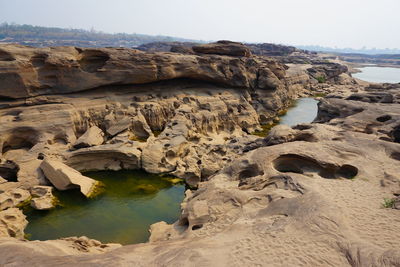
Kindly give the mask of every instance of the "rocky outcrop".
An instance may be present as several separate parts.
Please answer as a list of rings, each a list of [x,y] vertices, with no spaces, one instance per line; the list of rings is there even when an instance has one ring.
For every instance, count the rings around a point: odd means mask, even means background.
[[[141,169],[141,156],[140,145],[136,146],[131,144],[116,143],[118,144],[110,144],[93,147],[92,148],[80,149],[67,155],[68,158],[66,163],[70,166],[80,171],[97,170],[109,170],[132,169]]]
[[[142,84],[184,78],[205,81],[233,87],[250,88],[258,88],[258,71],[271,67],[275,79],[281,79],[275,70],[285,71],[281,64],[264,62],[262,58],[249,57],[248,48],[240,44],[223,42],[199,48],[204,53],[222,54],[221,56],[215,55],[191,55],[171,53],[145,53],[138,50],[119,48],[103,48],[99,49],[67,47],[51,48],[34,48],[11,45],[1,45],[0,52],[11,55],[14,60],[0,61],[1,70],[0,75],[2,82],[0,86],[0,97],[7,98],[22,98],[39,95],[72,93],[109,85],[123,85]],[[236,58],[226,57],[225,55],[241,56]]]
[[[39,210],[48,210],[54,208],[57,204],[57,199],[53,196],[52,192],[53,188],[49,186],[33,186],[30,191],[32,196],[32,198],[30,204],[32,208]]]
[[[185,54],[187,53],[192,54],[194,54],[194,52],[191,48],[192,46],[197,45],[198,45],[198,43],[188,42],[150,42],[152,43],[143,44],[137,47],[136,48],[136,49],[147,52],[173,52]]]
[[[315,65],[311,68],[307,69],[307,70],[312,77],[320,82],[323,82],[327,80],[331,80],[337,78],[340,74],[345,73],[349,70],[346,66],[337,63],[329,62],[318,62],[314,62]]]
[[[197,53],[204,54],[229,55],[227,56],[249,57],[251,54],[250,49],[244,45],[240,43],[228,41],[219,41],[215,43],[204,44],[200,45],[196,45],[192,47],[192,50]]]
[[[252,53],[256,55],[265,56],[287,56],[295,52],[300,50],[292,46],[288,46],[269,43],[264,43],[260,44],[246,44],[251,50]]]
[[[94,194],[97,186],[98,186],[98,182],[88,177],[82,175],[77,171],[60,162],[52,160],[45,160],[41,163],[40,167],[47,179],[59,190],[66,190],[75,188],[79,188],[80,190],[85,196],[90,197]]]

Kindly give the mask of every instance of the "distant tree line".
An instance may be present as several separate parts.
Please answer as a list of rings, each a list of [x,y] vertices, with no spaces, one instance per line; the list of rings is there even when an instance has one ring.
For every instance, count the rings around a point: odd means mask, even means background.
[[[11,23],[4,23],[0,24],[0,42],[3,41],[20,43],[24,44],[28,41],[34,45],[42,41],[51,41],[62,44],[77,41],[78,43],[86,41],[96,43],[96,42],[100,45],[108,44],[111,46],[135,46],[147,43],[154,42],[190,41],[186,39],[167,36],[155,36],[140,34],[129,34],[123,33],[111,34],[93,30],[73,29],[68,29],[53,27],[49,27],[35,26],[26,24],[22,25]]]

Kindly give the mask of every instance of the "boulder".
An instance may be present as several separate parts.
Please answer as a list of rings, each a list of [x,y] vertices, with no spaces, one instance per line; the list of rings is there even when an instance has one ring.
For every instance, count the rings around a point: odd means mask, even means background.
[[[110,136],[114,136],[124,131],[126,131],[131,123],[131,119],[129,117],[125,117],[120,120],[116,121],[112,121],[110,125],[106,130],[107,132]]]
[[[110,170],[131,169],[141,169],[141,147],[142,143],[138,142],[133,142],[134,144],[119,143],[113,144],[105,144],[93,147],[84,148],[74,151],[67,155],[67,164],[78,171],[89,170]]]
[[[152,224],[150,227],[150,233],[149,242],[155,242],[159,241],[168,240],[169,236],[171,235],[171,231],[173,227],[173,226],[168,224],[164,221],[163,221]]]
[[[189,226],[193,228],[194,227],[202,227],[204,223],[206,223],[209,221],[210,217],[208,204],[206,200],[198,200],[188,206],[187,210],[188,212],[188,216]]]
[[[53,188],[50,186],[33,186],[30,191],[32,196],[32,198],[30,204],[34,209],[41,210],[48,210],[54,208],[56,205],[56,199],[53,195],[52,192]]]
[[[91,197],[95,192],[96,187],[99,185],[99,182],[88,177],[82,175],[81,173],[59,161],[45,159],[41,164],[40,167],[47,179],[59,190],[66,190],[75,188],[79,188],[82,193],[87,197]]]
[[[28,223],[26,219],[26,217],[20,209],[16,208],[9,208],[9,209],[1,211],[0,212],[0,237],[7,237],[24,238],[24,230]]]
[[[76,148],[81,148],[100,145],[104,142],[104,134],[102,130],[96,126],[92,126],[81,136],[79,137],[73,146]]]
[[[292,141],[295,139],[296,132],[297,131],[286,125],[278,125],[274,127],[273,127],[269,133],[265,140],[267,145],[274,145]]]
[[[210,54],[225,55],[232,56],[247,57],[251,56],[251,54],[250,49],[241,43],[221,40],[215,43],[205,44],[193,46],[192,48],[194,52],[202,54]]]

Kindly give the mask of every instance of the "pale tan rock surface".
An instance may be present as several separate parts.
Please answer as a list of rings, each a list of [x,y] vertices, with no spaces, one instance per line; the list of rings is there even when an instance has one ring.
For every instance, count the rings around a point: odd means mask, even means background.
[[[181,78],[193,79],[223,84],[235,87],[258,88],[257,74],[259,70],[270,68],[274,74],[272,78],[277,80],[276,75],[284,70],[280,64],[271,61],[267,63],[261,58],[254,58],[248,57],[234,58],[223,55],[195,55],[168,53],[145,53],[138,50],[122,48],[81,48],[69,47],[35,48],[13,45],[1,45],[0,50],[4,54],[10,55],[11,60],[2,62],[2,78],[3,82],[0,86],[0,97],[19,98],[47,94],[56,94],[77,92],[108,85],[116,85],[141,84]],[[231,44],[219,45],[222,47],[229,46],[228,50],[231,51]],[[241,46],[240,50],[247,50],[245,46]],[[269,88],[259,87],[263,89]]]
[[[34,209],[41,210],[48,210],[54,208],[57,202],[56,198],[55,197],[52,193],[53,187],[49,186],[33,186],[30,191],[32,196],[32,198],[30,204]]]
[[[95,189],[98,182],[88,177],[84,176],[79,172],[66,165],[61,162],[46,159],[41,163],[40,167],[47,179],[59,190],[66,190],[75,188],[79,188],[80,190],[85,196],[90,197]]]
[[[0,238],[7,237],[21,238],[20,239],[24,238],[24,230],[26,226],[28,223],[25,216],[20,209],[16,208],[8,208],[8,209],[1,211],[0,212]],[[7,250],[10,252],[12,251]]]
[[[0,193],[0,210],[4,210],[9,208],[16,207],[22,204],[30,199],[31,197],[30,193],[26,190],[16,188],[14,189],[8,190],[4,192]]]
[[[81,148],[100,145],[104,142],[104,134],[102,130],[96,126],[92,126],[81,136],[79,137],[73,146],[76,148]]]

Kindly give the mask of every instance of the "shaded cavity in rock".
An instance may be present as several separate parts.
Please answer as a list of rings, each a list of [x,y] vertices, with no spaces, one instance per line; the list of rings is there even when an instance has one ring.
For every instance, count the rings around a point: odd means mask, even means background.
[[[355,177],[358,173],[358,169],[351,165],[346,164],[341,166],[338,166],[334,164],[326,163],[321,163],[314,159],[310,157],[294,154],[286,154],[280,156],[272,162],[275,169],[281,172],[291,172],[300,174],[315,173],[324,178],[332,179],[333,178],[345,178],[350,179]]]

